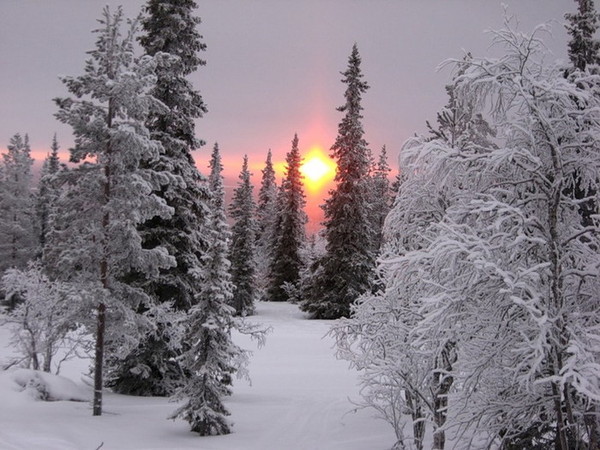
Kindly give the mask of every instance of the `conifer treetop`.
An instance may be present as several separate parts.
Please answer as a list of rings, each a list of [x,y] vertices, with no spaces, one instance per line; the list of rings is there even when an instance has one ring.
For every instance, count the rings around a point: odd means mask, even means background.
[[[363,75],[360,67],[362,62],[356,42],[353,46],[351,54],[348,60],[348,66],[347,70],[341,73],[344,77],[341,81],[348,85],[345,93],[346,103],[342,106],[338,107],[337,110],[341,112],[347,112],[352,115],[356,114],[361,119],[360,112],[363,109],[361,105],[362,95],[364,93],[370,88],[366,81],[362,81]]]
[[[261,187],[259,191],[258,202],[259,208],[260,208],[271,202],[273,198],[273,193],[277,191],[276,184],[276,178],[275,173],[272,162],[272,152],[269,148],[265,162],[265,167],[261,170],[262,176]]]
[[[199,17],[192,16],[192,12],[198,8],[195,0],[149,0],[143,10],[145,14],[142,24],[146,34],[138,39],[150,56],[162,51],[179,57],[177,65],[177,71],[184,75],[188,75],[196,70],[200,66],[206,65],[206,61],[198,56],[198,52],[206,50],[206,44],[202,42],[203,36],[196,30],[201,21]]]
[[[209,187],[212,194],[212,201],[214,209],[222,210],[224,206],[224,190],[222,176],[223,166],[218,143],[215,142],[211,156],[211,159],[209,163],[210,172],[209,177]]]
[[[202,36],[197,32],[197,27],[201,22],[200,18],[193,15],[198,5],[192,0],[149,0],[144,9],[144,16],[141,21],[145,34],[138,40],[149,55],[160,57],[156,74],[158,80],[152,94],[168,107],[170,111],[160,113],[151,119],[150,130],[159,135],[163,141],[178,140],[185,143],[184,148],[172,142],[168,145],[168,151],[177,153],[183,150],[190,163],[194,163],[188,152],[204,145],[204,141],[196,138],[194,119],[202,117],[208,111],[200,93],[194,89],[187,76],[207,63],[198,54],[206,49],[206,45],[202,42]]]
[[[584,70],[589,64],[598,64],[600,61],[599,50],[600,52],[600,42],[594,36],[598,29],[598,23],[600,16],[595,9],[593,0],[575,0],[578,4],[578,9],[576,13],[568,13],[564,15],[569,24],[565,25],[568,32],[572,37],[568,44],[569,53],[569,57],[574,67],[580,70]]]

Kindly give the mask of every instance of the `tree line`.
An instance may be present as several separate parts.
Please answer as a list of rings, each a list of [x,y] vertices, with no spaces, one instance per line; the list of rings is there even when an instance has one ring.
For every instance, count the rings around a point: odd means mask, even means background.
[[[126,19],[121,8],[101,11],[94,49],[89,52],[81,75],[61,78],[69,96],[56,98],[57,119],[73,128],[74,144],[69,150],[69,165],[61,163],[56,135],[42,169],[37,189],[33,189],[32,161],[27,134],[13,136],[0,166],[0,267],[2,294],[7,310],[3,320],[13,325],[13,344],[21,356],[10,363],[50,371],[60,350],[63,359],[84,350],[93,357],[93,415],[102,415],[102,393],[105,386],[121,394],[170,396],[182,402],[172,417],[186,419],[200,436],[230,433],[230,425],[222,399],[231,393],[232,376],[245,376],[249,353],[232,342],[232,331],[246,333],[263,343],[266,331],[245,322],[259,300],[296,302],[313,317],[331,319],[349,315],[351,302],[370,288],[384,220],[392,201],[385,146],[376,163],[363,137],[361,96],[369,87],[362,79],[361,60],[355,44],[342,80],[347,86],[338,136],[331,153],[337,164],[336,185],[325,205],[325,229],[322,237],[307,239],[302,163],[298,135],[293,136],[281,184],[276,179],[270,150],[267,156],[257,197],[254,193],[246,155],[230,205],[225,206],[220,147],[214,144],[207,178],[198,171],[191,153],[206,143],[196,137],[194,121],[208,112],[202,97],[186,77],[206,63],[198,54],[206,48],[197,29],[200,19],[194,15],[197,6],[193,0],[149,0],[138,18]]]
[[[411,138],[402,146],[399,177],[391,186],[384,147],[376,163],[362,128],[362,97],[368,90],[355,44],[341,78],[346,87],[337,137],[330,151],[336,163],[335,185],[325,202],[322,240],[306,239],[299,136],[293,137],[282,182],[277,184],[269,151],[257,197],[254,193],[246,156],[230,206],[225,206],[219,145],[214,144],[208,179],[197,171],[190,153],[203,143],[195,137],[194,121],[207,112],[203,99],[185,77],[205,63],[197,54],[204,49],[192,0],[149,0],[140,19],[126,22],[120,10],[103,12],[96,44],[80,76],[62,79],[71,97],[57,99],[57,119],[72,126],[76,142],[69,155],[74,168],[61,167],[55,138],[35,196],[31,195],[31,159],[26,135],[12,138],[0,170],[0,245],[4,295],[13,310],[5,317],[23,325],[14,338],[32,367],[46,369],[58,346],[77,335],[94,333],[95,414],[101,414],[103,385],[130,395],[170,395],[182,402],[172,416],[183,418],[201,435],[230,432],[222,399],[231,393],[232,375],[244,375],[248,354],[230,339],[234,329],[263,341],[265,332],[244,322],[259,300],[296,302],[311,318],[332,319],[338,354],[361,371],[363,406],[372,407],[395,428],[397,448],[423,448],[426,433],[431,432],[434,449],[445,449],[448,436],[464,448],[594,449],[599,447],[600,364],[599,237],[600,42],[595,38],[599,17],[591,0],[576,0],[578,11],[566,15],[570,63],[549,63],[541,26],[528,35],[515,30],[511,17],[491,39],[503,51],[497,59],[467,55],[451,62],[455,75],[447,87],[448,101],[426,133]],[[407,416],[412,428],[411,437],[403,431]],[[136,54],[136,38],[144,50]]]

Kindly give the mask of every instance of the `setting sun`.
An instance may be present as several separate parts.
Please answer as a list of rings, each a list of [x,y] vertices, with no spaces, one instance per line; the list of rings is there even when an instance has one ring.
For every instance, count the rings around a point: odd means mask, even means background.
[[[305,178],[305,185],[310,189],[319,190],[323,184],[332,180],[335,174],[335,164],[319,147],[314,147],[305,157],[302,165],[300,169]]]

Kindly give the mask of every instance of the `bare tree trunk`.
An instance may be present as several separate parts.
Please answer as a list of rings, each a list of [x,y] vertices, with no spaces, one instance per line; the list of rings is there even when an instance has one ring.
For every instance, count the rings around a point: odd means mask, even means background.
[[[50,332],[53,328],[53,314],[49,312],[46,322],[46,328],[48,331],[46,338],[44,356],[43,371],[49,373],[51,372],[51,364],[52,360],[55,341],[55,336],[54,332]]]
[[[586,426],[589,442],[589,449],[596,449],[600,448],[600,435],[599,418],[597,405],[593,405],[587,409],[584,415],[584,422]]]
[[[11,257],[12,263],[11,267],[17,267],[17,241],[16,232],[13,232],[12,237],[11,243],[12,243],[11,253]],[[16,228],[17,224],[17,217],[15,213],[13,216],[13,227]]]
[[[423,450],[423,440],[425,432],[425,423],[421,406],[419,399],[415,396],[408,390],[406,390],[405,393],[407,405],[411,411],[411,416],[412,420],[414,444],[417,450]]]
[[[562,409],[562,403],[560,399],[560,390],[556,383],[552,383],[552,390],[554,397],[554,407],[556,416],[556,420],[557,424],[556,427],[555,450],[569,450],[567,442],[566,431]]]
[[[37,353],[35,350],[35,346],[34,345],[33,350],[31,355],[32,365],[32,369],[35,370],[39,370],[39,361]]]
[[[50,373],[51,371],[52,351],[52,346],[49,344],[47,344],[45,353],[44,358],[43,371],[46,372]]]
[[[93,416],[100,416],[102,413],[103,365],[104,345],[105,317],[106,305],[102,302],[98,304],[97,311],[97,331],[95,349],[94,385],[93,412]]]
[[[439,368],[435,372],[433,377],[434,387],[434,397],[433,401],[434,409],[433,413],[434,423],[433,443],[432,450],[443,450],[445,446],[445,432],[442,428],[445,423],[447,418],[448,396],[454,380],[453,376],[450,374],[452,370],[452,365],[456,360],[456,355],[453,342],[447,342],[436,362]]]
[[[30,362],[33,370],[39,370],[40,365],[39,364],[37,345],[36,336],[34,331],[30,325],[28,321],[29,313],[29,307],[26,303],[25,310],[25,318],[23,322],[23,328],[28,332],[29,336],[30,346],[29,350],[30,356]]]
[[[562,167],[558,157],[559,153],[556,146],[552,144],[549,132],[542,128],[551,143],[549,147],[552,160],[552,169],[551,178],[555,180],[551,189],[548,193],[548,212],[549,250],[548,254],[551,265],[551,304],[548,305],[551,312],[559,314],[563,307],[563,291],[560,238],[558,229],[559,219],[559,210],[563,188]],[[565,420],[563,409],[564,404],[561,400],[561,393],[559,385],[553,382],[551,385],[553,397],[556,422],[556,435],[555,444],[556,450],[569,450],[567,437],[568,425]],[[560,373],[561,365],[561,357],[563,349],[557,346],[563,346],[562,319],[555,325],[560,329],[555,338],[558,343],[553,344],[549,357],[551,370],[554,375]]]

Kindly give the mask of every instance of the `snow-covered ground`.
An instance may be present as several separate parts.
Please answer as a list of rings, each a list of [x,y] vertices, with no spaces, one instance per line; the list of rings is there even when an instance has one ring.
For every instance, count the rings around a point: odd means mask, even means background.
[[[133,449],[256,450],[387,450],[396,442],[391,426],[374,418],[370,410],[355,411],[349,398],[358,400],[357,373],[348,368],[347,362],[335,359],[332,339],[325,336],[332,322],[307,320],[294,304],[260,303],[255,316],[248,320],[273,327],[264,347],[259,349],[244,336],[236,337],[243,347],[255,349],[250,366],[252,385],[236,380],[232,397],[227,400],[234,424],[233,433],[226,436],[200,437],[189,431],[187,422],[166,420],[176,406],[163,398],[141,398],[105,393],[103,417],[92,417],[90,402],[57,401],[47,402],[35,400],[30,392],[22,391],[14,379],[21,380],[28,374],[7,372],[0,373],[0,449],[93,450],[102,446],[103,450]],[[79,395],[82,388],[91,399],[91,389],[82,382],[82,372],[86,372],[89,361],[75,360],[66,363],[60,373],[77,383],[70,389],[66,381],[57,386],[63,396],[65,389],[74,391],[74,395]],[[8,342],[8,330],[0,328],[0,360],[10,353]]]

